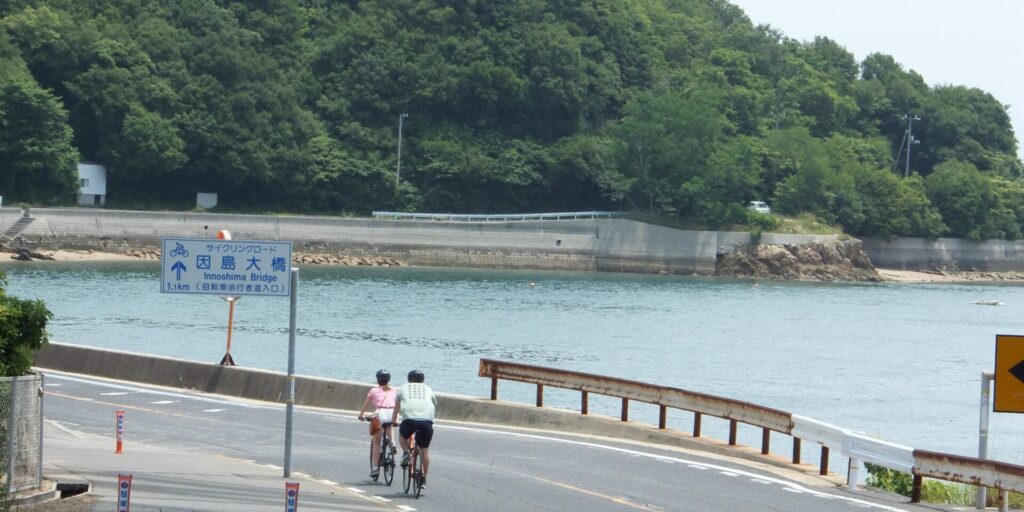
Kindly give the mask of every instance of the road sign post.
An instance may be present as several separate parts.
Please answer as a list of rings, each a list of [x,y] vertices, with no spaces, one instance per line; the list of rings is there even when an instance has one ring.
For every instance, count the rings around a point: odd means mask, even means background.
[[[294,375],[297,304],[298,269],[291,267],[292,247],[290,242],[251,241],[231,240],[221,236],[217,239],[197,239],[165,238],[162,242],[161,275],[161,293],[207,294],[239,296],[277,296],[290,298],[288,373],[288,397],[286,415],[286,434],[284,454],[284,476],[290,478],[293,406],[295,401],[295,379]]]

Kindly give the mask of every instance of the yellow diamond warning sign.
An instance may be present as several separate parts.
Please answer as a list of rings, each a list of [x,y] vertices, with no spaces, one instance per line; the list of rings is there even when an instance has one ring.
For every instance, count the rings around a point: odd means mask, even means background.
[[[1006,335],[996,335],[994,407],[994,412],[1024,413],[1024,336]]]

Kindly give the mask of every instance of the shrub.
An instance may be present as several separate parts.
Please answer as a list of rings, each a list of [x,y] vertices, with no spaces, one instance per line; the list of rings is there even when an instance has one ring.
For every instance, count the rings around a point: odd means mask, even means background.
[[[33,361],[35,352],[47,342],[46,323],[53,315],[40,300],[24,300],[6,295],[7,277],[0,271],[0,373],[4,376],[19,376],[28,373]]]

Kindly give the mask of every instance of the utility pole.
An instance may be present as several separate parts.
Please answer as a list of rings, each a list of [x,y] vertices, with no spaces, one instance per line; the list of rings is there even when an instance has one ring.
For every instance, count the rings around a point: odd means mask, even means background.
[[[404,118],[406,118],[410,115],[407,113],[402,113],[399,115],[398,138],[397,156],[396,171],[396,190],[398,189],[400,182],[401,151],[402,147],[402,131]]]
[[[905,178],[909,176],[910,169],[911,147],[914,144],[918,144],[921,142],[913,137],[912,130],[912,122],[915,120],[920,120],[921,118],[915,115],[907,114],[902,117],[908,122],[906,145],[907,143],[907,150],[905,170]]]

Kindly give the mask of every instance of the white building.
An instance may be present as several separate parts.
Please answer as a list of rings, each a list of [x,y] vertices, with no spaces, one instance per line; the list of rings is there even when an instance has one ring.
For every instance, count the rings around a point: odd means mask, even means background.
[[[105,203],[106,191],[106,169],[103,165],[87,163],[78,163],[77,168],[79,182],[78,199],[77,201],[80,206],[103,206]]]

